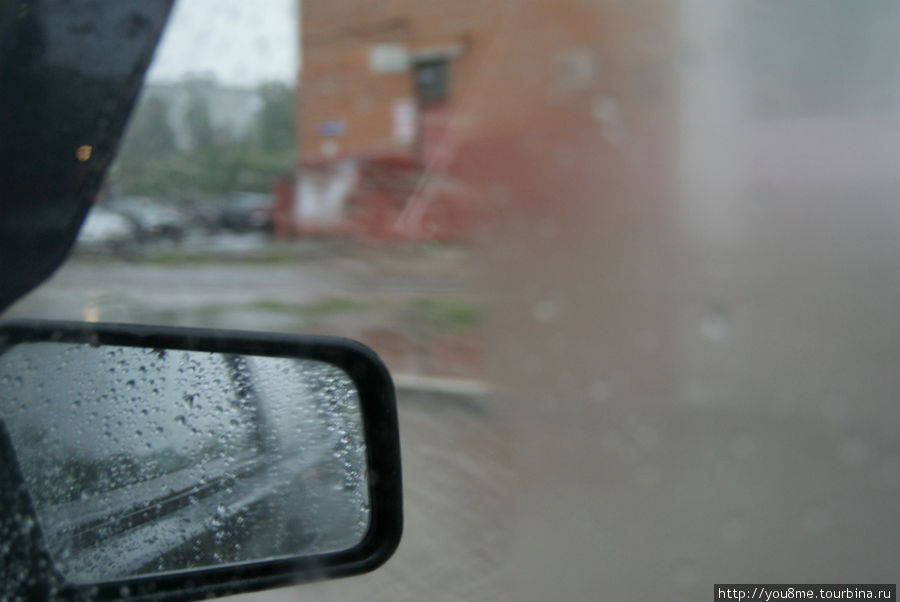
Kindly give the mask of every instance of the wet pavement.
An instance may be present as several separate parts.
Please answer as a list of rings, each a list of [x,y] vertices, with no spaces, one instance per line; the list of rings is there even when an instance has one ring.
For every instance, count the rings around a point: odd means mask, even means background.
[[[240,247],[224,254],[209,246],[199,255],[186,248],[136,262],[95,255],[74,255],[50,279],[7,311],[4,317],[39,317],[61,319],[127,320],[140,322],[169,321],[199,326],[222,327],[213,315],[217,309],[239,310],[270,309],[269,314],[280,308],[302,306],[319,300],[381,296],[439,295],[471,292],[466,269],[460,269],[467,259],[464,251],[410,248],[406,253],[397,249],[368,250],[345,246],[279,247],[269,245],[247,249]],[[272,329],[278,322],[259,315],[240,322],[239,327],[247,329]]]
[[[357,339],[376,349],[393,371],[461,377],[479,376],[482,346],[475,330],[482,317],[482,300],[471,285],[470,250],[454,245],[416,245],[367,248],[336,242],[281,245],[250,237],[230,237],[226,245],[213,236],[202,247],[195,240],[170,251],[157,250],[142,259],[130,261],[98,254],[75,254],[45,283],[7,311],[3,318],[37,318],[156,324],[342,336]]]

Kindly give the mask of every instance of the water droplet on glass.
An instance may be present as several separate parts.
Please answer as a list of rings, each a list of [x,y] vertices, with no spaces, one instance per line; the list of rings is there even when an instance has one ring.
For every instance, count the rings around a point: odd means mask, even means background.
[[[658,430],[656,428],[646,425],[642,425],[637,430],[635,434],[635,439],[642,448],[646,450],[651,450],[657,447],[660,438]]]
[[[659,479],[658,471],[654,465],[650,464],[645,464],[635,468],[634,475],[635,480],[640,487],[646,489],[654,487],[657,483]]]
[[[634,345],[636,350],[642,353],[653,353],[657,351],[659,346],[658,339],[655,332],[651,330],[643,330],[636,335],[634,339]]]
[[[539,237],[545,240],[555,240],[560,235],[560,227],[558,223],[555,219],[547,218],[543,218],[537,224],[537,233]]]
[[[723,308],[715,307],[711,307],[700,317],[700,330],[703,337],[710,342],[721,342],[728,338],[730,331],[730,325],[726,314]]]
[[[534,304],[532,308],[532,315],[535,320],[542,323],[549,323],[554,321],[558,316],[560,312],[560,302],[550,299],[545,299]]]
[[[832,527],[834,520],[830,511],[822,507],[814,506],[803,512],[800,520],[800,524],[803,530],[812,534],[822,534],[828,531]]]
[[[741,434],[736,436],[731,445],[731,449],[733,454],[737,459],[746,460],[753,456],[757,453],[758,447],[756,441],[752,436],[745,434]]]
[[[846,439],[839,444],[837,452],[838,457],[841,463],[848,466],[858,466],[864,464],[868,458],[868,450],[866,446],[863,442],[856,439]]]
[[[886,483],[894,485],[900,485],[900,456],[890,456],[892,457],[885,458],[880,467],[880,471],[882,478]]]
[[[723,523],[719,530],[720,537],[725,543],[734,544],[739,543],[747,538],[748,529],[744,521],[737,518],[731,518]]]
[[[699,575],[697,570],[692,564],[683,564],[678,566],[673,573],[672,580],[676,586],[683,589],[696,585],[699,579]]]
[[[609,400],[611,396],[611,387],[606,381],[598,379],[591,382],[587,392],[590,399],[595,402],[605,402]]]
[[[35,526],[34,520],[30,517],[26,517],[22,518],[20,522],[20,529],[22,534],[26,535],[30,533]]]
[[[843,421],[846,415],[847,409],[847,403],[845,399],[836,395],[831,395],[824,398],[820,407],[824,417],[831,422],[835,423],[839,423]]]
[[[618,144],[624,141],[626,134],[626,130],[620,106],[616,99],[607,95],[602,95],[594,98],[591,103],[591,113],[594,118],[602,124],[602,135],[605,140],[612,144]]]

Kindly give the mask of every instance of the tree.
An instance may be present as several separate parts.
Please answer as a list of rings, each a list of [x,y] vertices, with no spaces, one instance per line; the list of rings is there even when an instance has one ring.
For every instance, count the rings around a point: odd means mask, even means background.
[[[295,143],[295,96],[293,88],[281,83],[270,83],[261,85],[259,91],[263,103],[256,120],[258,143],[261,149],[265,151],[291,151]]]
[[[215,140],[213,127],[208,105],[205,98],[195,93],[190,96],[188,106],[185,113],[185,121],[190,134],[191,146],[195,149],[209,149],[214,146]]]
[[[162,159],[170,155],[175,150],[175,136],[168,119],[168,104],[160,97],[149,97],[138,106],[129,125],[113,170],[112,178],[116,187],[129,194],[137,193],[153,187],[153,183],[157,178],[155,166]]]
[[[151,97],[139,105],[135,113],[124,142],[122,152],[132,151],[143,156],[160,154],[174,150],[175,137],[168,118],[168,105],[164,100],[158,97]]]
[[[209,103],[216,86],[215,82],[191,81],[181,85],[188,91],[188,100],[182,123],[188,138],[187,148],[178,148],[173,131],[168,122],[169,108],[161,98],[149,98],[138,107],[124,145],[112,170],[112,186],[117,194],[147,196],[182,200],[222,195],[233,190],[269,192],[275,180],[294,169],[295,123],[295,95],[292,87],[277,83],[263,84],[257,91],[262,103],[249,132],[239,139],[230,137],[227,129],[218,132],[213,125]]]

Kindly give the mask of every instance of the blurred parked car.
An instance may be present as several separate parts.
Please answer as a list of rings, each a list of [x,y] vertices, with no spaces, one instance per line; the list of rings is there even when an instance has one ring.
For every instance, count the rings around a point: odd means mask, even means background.
[[[228,196],[222,211],[221,220],[223,227],[238,232],[263,231],[268,232],[272,230],[274,203],[271,195],[260,193],[235,193]]]
[[[82,226],[77,239],[77,248],[84,251],[95,252],[112,252],[116,254],[124,254],[135,243],[136,227],[130,220],[122,215],[102,207],[94,206],[89,212]]]
[[[224,203],[220,200],[216,201],[204,200],[192,202],[189,207],[191,223],[208,233],[213,233],[223,227],[223,207]]]
[[[109,206],[132,221],[136,227],[138,236],[144,241],[162,239],[177,242],[182,239],[186,225],[186,219],[178,209],[153,199],[142,197],[127,197],[110,202]]]

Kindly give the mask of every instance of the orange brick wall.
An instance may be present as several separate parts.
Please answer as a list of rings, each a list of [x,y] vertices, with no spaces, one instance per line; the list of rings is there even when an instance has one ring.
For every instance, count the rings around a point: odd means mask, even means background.
[[[471,84],[478,66],[484,63],[484,54],[497,23],[499,0],[486,0],[482,2],[436,2],[408,0],[306,0],[303,4],[302,24],[303,56],[299,100],[299,144],[302,159],[321,158],[322,142],[328,138],[317,131],[321,123],[331,120],[342,120],[347,124],[346,134],[332,138],[340,147],[341,156],[381,150],[413,151],[412,145],[398,145],[393,139],[393,103],[400,99],[414,99],[413,72],[393,73],[372,73],[369,63],[369,50],[372,44],[385,43],[403,44],[412,52],[458,45],[463,48],[463,54],[451,62],[450,106],[458,104]]]
[[[577,0],[373,0],[305,0],[302,4],[303,60],[299,99],[299,145],[302,159],[322,158],[322,144],[328,137],[318,131],[323,121],[340,120],[346,124],[346,133],[333,137],[342,156],[385,150],[412,152],[410,145],[398,145],[392,138],[393,102],[414,96],[412,73],[372,73],[369,64],[369,48],[376,43],[404,44],[411,51],[458,45],[464,50],[461,56],[451,60],[450,108],[458,114],[454,129],[503,130],[538,121],[543,125],[571,123],[590,110],[599,93],[616,99],[620,106],[639,112],[667,105],[670,93],[667,78],[671,66],[665,63],[673,17],[669,2],[581,2]]]
[[[662,200],[675,189],[673,147],[676,106],[673,82],[677,73],[674,9],[668,0],[621,1],[617,0],[450,0],[438,2],[417,0],[308,0],[303,3],[303,64],[299,100],[301,164],[320,163],[325,139],[317,127],[327,120],[343,120],[347,132],[332,138],[339,146],[339,157],[385,155],[384,151],[423,159],[417,144],[397,145],[392,139],[393,102],[414,96],[413,73],[378,74],[370,72],[368,48],[375,43],[404,44],[412,51],[457,45],[463,53],[451,61],[449,100],[439,113],[450,115],[449,122],[436,130],[444,135],[437,154],[429,151],[415,191],[405,195],[372,196],[358,193],[351,199],[350,210],[378,216],[378,236],[423,237],[456,237],[495,216],[531,211],[575,225],[600,221],[611,226],[638,219],[663,225],[672,204]]]

